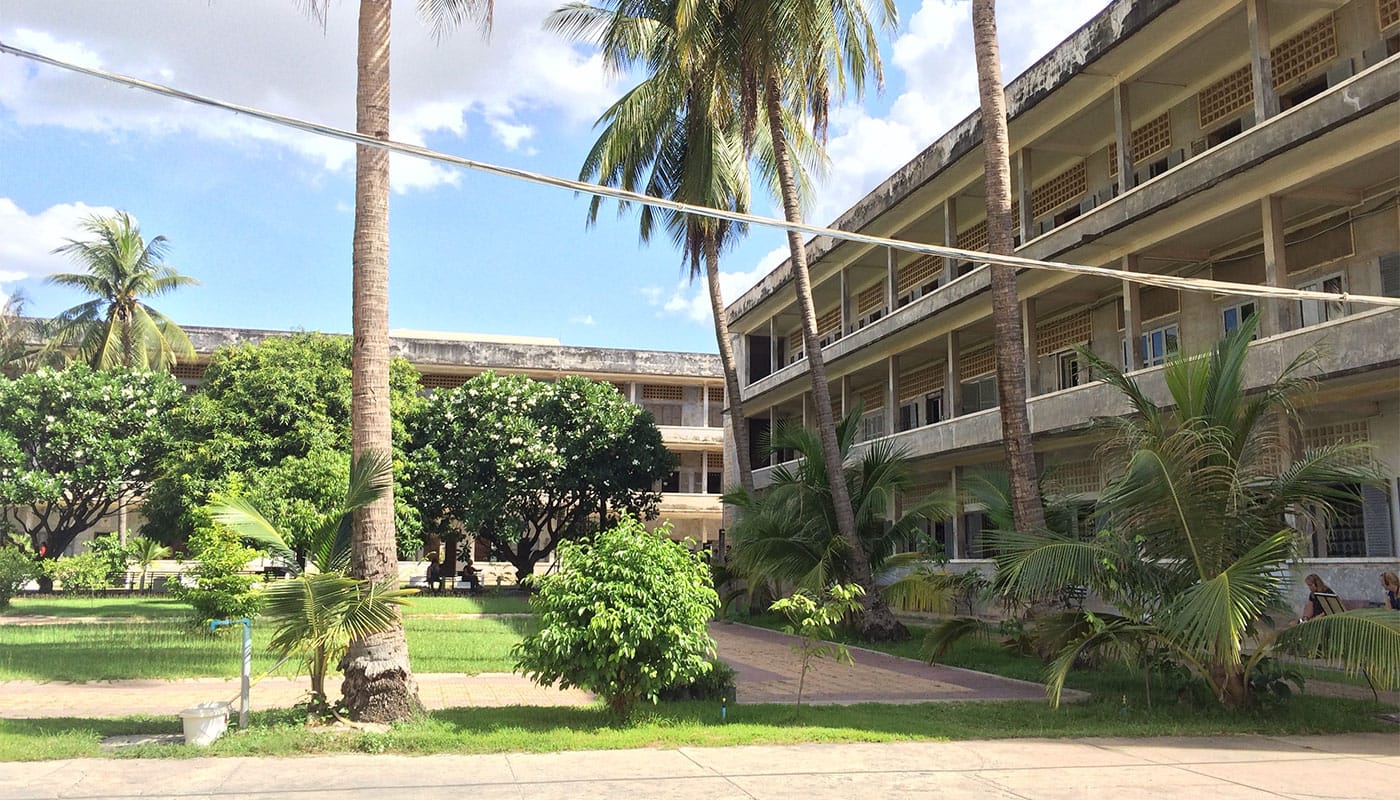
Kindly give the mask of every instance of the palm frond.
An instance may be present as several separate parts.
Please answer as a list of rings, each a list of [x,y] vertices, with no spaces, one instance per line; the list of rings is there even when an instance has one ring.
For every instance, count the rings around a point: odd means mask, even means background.
[[[1307,658],[1319,658],[1344,669],[1346,674],[1355,676],[1364,673],[1378,688],[1387,690],[1400,688],[1400,611],[1373,608],[1355,610],[1315,617],[1280,632],[1272,645],[1276,651]]]

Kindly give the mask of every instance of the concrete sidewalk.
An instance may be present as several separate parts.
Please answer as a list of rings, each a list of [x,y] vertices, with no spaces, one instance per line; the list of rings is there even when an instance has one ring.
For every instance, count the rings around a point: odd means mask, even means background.
[[[0,765],[0,800],[67,798],[221,798],[251,800],[292,797],[302,800],[409,798],[418,799],[527,800],[630,797],[687,800],[778,800],[782,798],[941,798],[1019,798],[1023,800],[1210,797],[1214,800],[1317,798],[1368,800],[1393,796],[1400,781],[1400,737],[1386,733],[1317,737],[1247,737],[993,741],[736,747],[428,757],[355,755],[293,758],[204,758],[184,760],[82,760]]]

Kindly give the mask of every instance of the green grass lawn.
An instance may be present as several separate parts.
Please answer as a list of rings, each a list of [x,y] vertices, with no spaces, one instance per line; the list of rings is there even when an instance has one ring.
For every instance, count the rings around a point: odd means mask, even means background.
[[[0,680],[85,681],[143,678],[237,677],[240,667],[241,636],[232,631],[213,636],[180,620],[159,620],[145,623],[122,622],[28,626],[0,626]],[[513,667],[508,649],[535,626],[534,618],[433,619],[409,617],[405,622],[411,660],[418,672],[509,672]],[[266,650],[271,628],[254,623],[254,675],[263,675],[277,660]],[[295,675],[296,663],[287,663],[276,674]]]
[[[0,611],[0,616],[30,616],[163,619],[187,618],[192,614],[190,606],[167,597],[149,596],[71,597],[47,595],[15,598],[8,607]],[[412,604],[404,609],[406,616],[430,614],[485,614],[530,613],[528,599],[522,594],[512,592],[477,596],[417,595],[412,598]]]
[[[631,727],[614,727],[602,708],[449,708],[381,733],[328,733],[307,728],[297,710],[255,712],[249,732],[231,733],[207,749],[178,746],[148,746],[120,751],[119,757],[172,757],[253,755],[278,756],[336,752],[402,753],[407,754],[525,752],[662,747],[1044,737],[1256,734],[1285,735],[1394,730],[1374,717],[1382,707],[1361,701],[1303,697],[1282,711],[1231,714],[1214,709],[1178,707],[1124,711],[1111,703],[1089,703],[1055,710],[1034,702],[830,706],[804,707],[799,716],[787,705],[731,705],[727,724],[720,721],[718,704],[690,702],[644,706]],[[55,759],[104,755],[97,746],[103,736],[137,733],[179,733],[178,721],[146,717],[121,720],[53,719],[0,721],[0,761]]]

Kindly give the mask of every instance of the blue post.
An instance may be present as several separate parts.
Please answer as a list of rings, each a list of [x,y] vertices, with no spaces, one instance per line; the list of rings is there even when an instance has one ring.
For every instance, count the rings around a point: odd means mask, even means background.
[[[227,626],[239,624],[243,625],[241,692],[241,698],[239,718],[239,730],[248,730],[248,719],[250,707],[250,692],[251,654],[252,650],[251,637],[251,618],[239,618],[236,619],[211,620],[209,624],[212,631],[222,626]]]
[[[721,716],[722,722],[727,722],[727,697],[723,697],[721,707]]]

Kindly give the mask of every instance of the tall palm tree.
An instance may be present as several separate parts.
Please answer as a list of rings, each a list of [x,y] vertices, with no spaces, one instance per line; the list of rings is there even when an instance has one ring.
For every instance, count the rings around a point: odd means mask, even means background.
[[[84,272],[52,274],[46,282],[79,289],[93,298],[61,313],[53,322],[53,346],[76,348],[83,360],[96,369],[121,367],[168,369],[180,358],[190,358],[195,351],[187,335],[176,323],[147,304],[144,299],[166,294],[184,286],[198,285],[198,280],[181,274],[163,262],[169,244],[163,235],[145,241],[136,222],[123,210],[111,216],[89,216],[80,226],[94,237],[88,240],[71,240],[53,252],[67,255],[84,268]]]
[[[389,398],[388,261],[389,153],[383,149],[360,145],[356,150],[356,197],[353,235],[352,390],[352,453],[357,459],[367,451],[392,452]],[[348,647],[342,691],[346,708],[358,719],[386,722],[408,719],[421,707],[412,679],[403,627],[400,623],[384,631],[354,639]],[[360,0],[357,53],[356,132],[385,141],[389,138],[391,0]],[[398,579],[392,487],[381,498],[354,512],[352,576],[377,583]],[[419,11],[440,34],[472,19],[490,30],[493,0],[418,0]],[[299,0],[316,19],[323,19],[331,0]]]
[[[749,209],[750,180],[733,91],[723,67],[726,19],[716,16],[703,24],[711,27],[711,46],[687,51],[677,28],[678,0],[654,0],[650,2],[570,3],[553,14],[548,25],[568,36],[597,43],[607,66],[620,72],[644,63],[650,75],[605,112],[598,122],[604,128],[582,166],[580,178],[685,203],[746,213]],[[753,489],[748,437],[735,358],[725,314],[719,275],[720,254],[746,232],[746,225],[644,206],[640,212],[641,238],[649,242],[658,218],[680,250],[693,282],[704,271],[729,402],[729,413],[741,487]],[[820,159],[800,126],[791,125],[790,135],[796,138],[806,163]],[[762,141],[757,149],[760,162],[771,166],[771,148]],[[603,199],[594,197],[589,210],[589,224],[595,223]],[[700,4],[699,12],[723,10],[713,4]],[[799,181],[806,186],[807,170],[799,169]]]
[[[1085,350],[1080,353],[1132,405],[1133,415],[1103,422],[1112,433],[1105,456],[1126,465],[1121,475],[1104,490],[1098,508],[1107,531],[1090,540],[1021,531],[997,534],[998,569],[1008,586],[1023,597],[1035,597],[1068,585],[1087,586],[1118,610],[1118,614],[1069,613],[1082,617],[1058,628],[1079,632],[1065,641],[1046,677],[1054,701],[1078,656],[1086,650],[1120,648],[1124,642],[1146,643],[1207,681],[1222,704],[1236,706],[1247,700],[1250,673],[1265,655],[1278,652],[1337,660],[1353,673],[1365,670],[1376,680],[1392,686],[1400,681],[1400,611],[1365,609],[1321,616],[1276,632],[1269,629],[1271,614],[1284,613],[1287,566],[1297,557],[1302,536],[1289,522],[1304,519],[1325,527],[1335,502],[1357,500],[1347,486],[1379,480],[1378,471],[1365,465],[1365,446],[1340,445],[1309,449],[1285,466],[1277,452],[1299,434],[1294,399],[1310,385],[1304,375],[1316,354],[1305,353],[1260,392],[1244,394],[1246,363],[1254,319],[1226,336],[1208,355],[1172,360],[1165,369],[1170,404],[1160,407],[1122,370]],[[1254,654],[1244,652],[1249,639],[1254,639]]]
[[[24,317],[24,309],[28,299],[18,291],[0,301],[0,376],[13,379],[40,366],[62,366],[66,358],[60,349],[43,347],[49,337],[51,326],[48,321]]]
[[[991,264],[991,288],[1000,416],[1016,526],[1021,531],[1038,531],[1045,528],[1045,515],[1039,487],[1026,403],[1026,357],[1014,268]],[[988,242],[988,253],[1007,256],[1013,253],[1009,151],[1006,107],[998,44],[994,0],[972,0],[972,22],[982,120]]]
[[[865,0],[719,0],[730,5],[737,34],[741,121],[747,133],[762,118],[772,143],[773,159],[785,219],[789,222],[802,222],[802,209],[792,152],[785,134],[785,118],[788,110],[804,115],[819,138],[824,138],[832,93],[861,96],[868,74],[882,84],[882,69],[875,27]],[[824,465],[831,482],[836,525],[852,556],[851,579],[866,590],[862,597],[861,636],[868,640],[904,639],[909,635],[874,585],[874,574],[859,544],[856,520],[843,474],[841,453],[817,324],[805,246],[799,233],[789,229],[787,237],[802,325]],[[871,4],[883,28],[897,26],[897,8],[892,0],[879,0]]]

